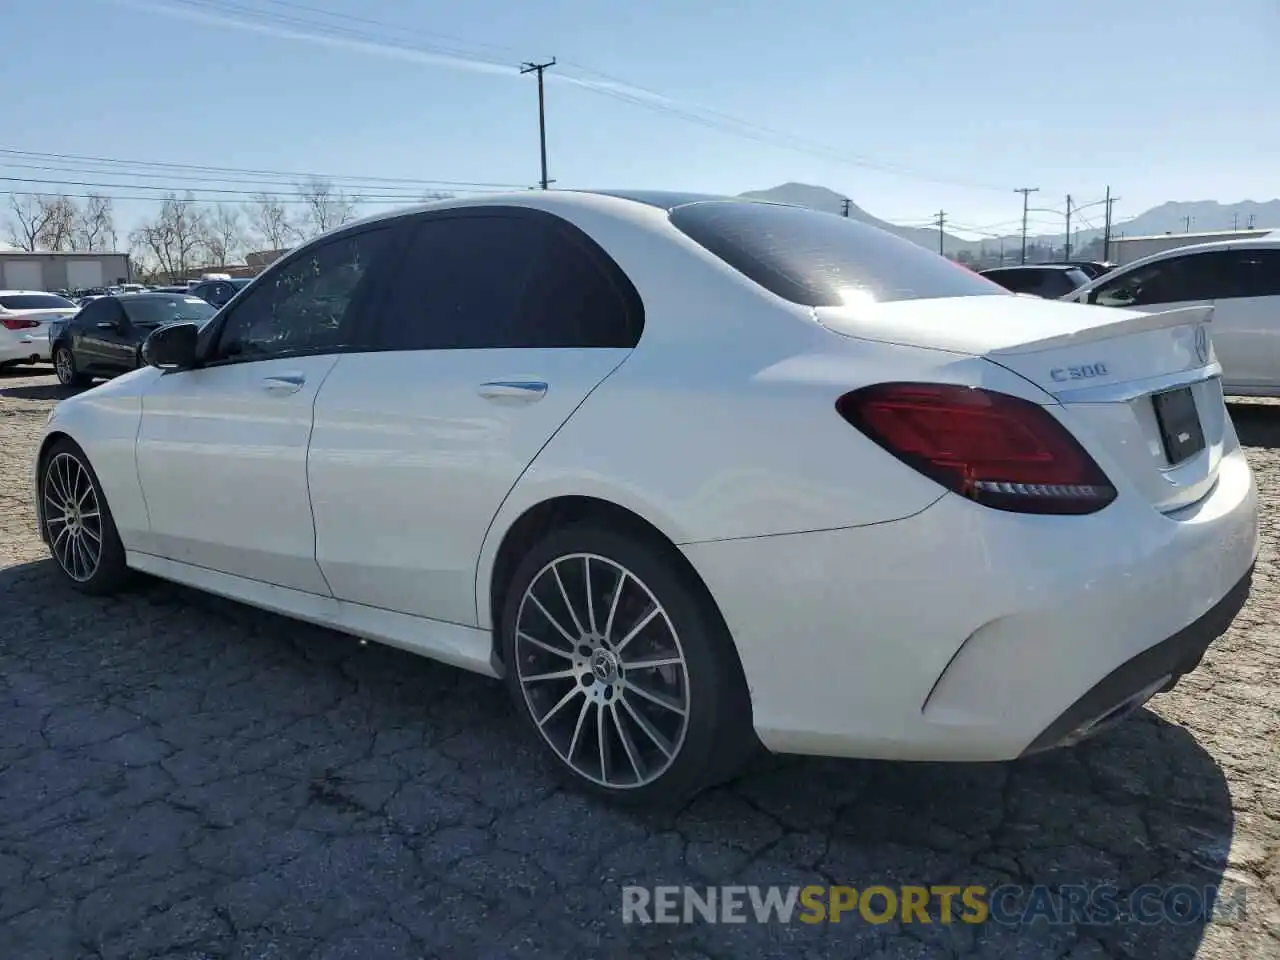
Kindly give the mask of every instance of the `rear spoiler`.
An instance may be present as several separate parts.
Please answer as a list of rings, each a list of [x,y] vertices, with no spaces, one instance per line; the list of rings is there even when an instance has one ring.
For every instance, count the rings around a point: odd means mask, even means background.
[[[993,358],[1039,352],[1045,350],[1105,340],[1137,333],[1180,326],[1188,326],[1211,322],[1214,312],[1214,305],[1177,308],[1165,311],[1146,313],[1130,310],[1116,309],[1119,316],[1115,321],[1006,348],[992,350],[986,356]]]

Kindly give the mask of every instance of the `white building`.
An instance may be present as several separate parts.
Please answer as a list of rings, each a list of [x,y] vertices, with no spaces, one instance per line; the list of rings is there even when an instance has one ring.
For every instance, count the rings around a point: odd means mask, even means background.
[[[78,290],[128,282],[132,279],[129,254],[112,252],[102,253],[77,252],[73,253],[31,252],[9,249],[0,251],[0,288],[9,289],[52,291],[61,290]]]
[[[1244,230],[1230,230],[1124,237],[1112,237],[1110,244],[1110,261],[1118,265],[1130,263],[1149,255],[1180,247],[1203,243],[1235,239],[1245,239],[1264,236],[1274,231],[1270,229],[1248,229]]]

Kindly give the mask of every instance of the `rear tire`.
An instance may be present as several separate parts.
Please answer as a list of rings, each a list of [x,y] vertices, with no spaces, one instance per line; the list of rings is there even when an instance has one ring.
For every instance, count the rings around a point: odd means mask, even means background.
[[[91,382],[91,378],[79,372],[76,365],[73,352],[66,345],[60,345],[54,349],[52,358],[56,375],[60,384],[66,387],[79,387],[86,386]]]
[[[100,483],[82,449],[69,439],[59,439],[47,452],[40,466],[38,494],[41,498],[41,516],[48,545],[59,570],[72,587],[88,595],[103,596],[119,593],[131,580],[132,574],[125,562],[125,551]]]
[[[516,707],[554,759],[558,772],[586,790],[628,805],[677,806],[702,789],[733,776],[759,745],[753,730],[749,695],[732,640],[717,610],[680,564],[669,545],[586,521],[557,530],[535,545],[517,567],[506,595],[500,625],[507,686]]]

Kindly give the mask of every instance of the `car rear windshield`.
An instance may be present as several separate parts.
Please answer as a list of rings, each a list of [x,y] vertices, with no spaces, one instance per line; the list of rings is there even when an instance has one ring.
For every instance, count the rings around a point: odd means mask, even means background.
[[[9,310],[69,309],[76,309],[76,305],[68,299],[52,294],[11,294],[9,295],[0,295],[0,307]]]
[[[210,317],[216,312],[215,308],[206,302],[196,297],[180,296],[149,298],[134,296],[120,301],[131,322],[138,325],[159,325],[176,322],[202,322]]]
[[[868,299],[882,301],[1007,294],[1002,287],[912,242],[853,219],[800,207],[733,201],[705,201],[676,207],[669,216],[674,226],[735,269],[774,294],[792,302],[808,306],[839,306]]]

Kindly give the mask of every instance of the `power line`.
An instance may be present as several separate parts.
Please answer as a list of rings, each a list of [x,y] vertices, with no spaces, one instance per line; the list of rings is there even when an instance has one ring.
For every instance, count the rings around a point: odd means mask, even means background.
[[[691,104],[683,105],[665,94],[565,59],[562,64],[628,89],[619,89],[563,74],[564,81],[573,83],[588,91],[662,113],[721,132],[854,166],[861,167],[908,179],[973,189],[1003,192],[1005,188],[997,185],[936,176],[902,165],[853,154],[702,106]],[[276,13],[222,0],[168,0],[194,9],[217,12],[228,11],[250,19],[294,27],[303,27],[335,37],[380,44],[412,52],[474,59],[477,66],[499,69],[504,65],[496,61],[478,59],[473,52],[437,45],[405,44],[401,37],[407,32],[426,36],[445,37],[441,34],[427,34],[401,24],[342,14],[286,0],[265,0],[292,10],[355,22],[394,32],[392,37],[299,16]],[[448,38],[476,49],[508,50],[494,45]]]
[[[539,116],[539,130],[541,169],[540,185],[542,190],[548,189],[549,183],[547,166],[544,76],[545,71],[557,63],[554,57],[549,61],[541,63],[529,62],[523,63],[520,70],[521,75],[536,73],[537,81]]]
[[[12,148],[0,148],[0,164],[5,156],[16,156],[48,160],[123,165],[147,168],[241,174],[304,180],[312,179],[327,180],[337,184],[341,181],[357,181],[363,183],[402,184],[417,186],[443,186],[504,188],[523,189],[527,184],[384,177],[378,176],[360,176],[323,173],[202,165],[164,161],[136,160],[73,154],[31,151]]]

